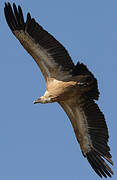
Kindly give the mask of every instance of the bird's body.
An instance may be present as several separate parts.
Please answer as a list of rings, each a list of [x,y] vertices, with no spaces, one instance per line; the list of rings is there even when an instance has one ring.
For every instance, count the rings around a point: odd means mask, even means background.
[[[57,102],[66,100],[72,98],[77,95],[78,97],[78,91],[75,90],[78,89],[77,86],[77,82],[72,80],[70,81],[66,81],[62,80],[62,81],[54,79],[49,79],[47,82],[46,90],[47,90],[45,94],[45,96],[49,96],[51,98],[52,102],[56,102],[55,101]],[[72,94],[71,92],[72,90]]]
[[[70,101],[72,97],[73,99],[74,97],[78,99],[84,92],[89,90],[91,87],[82,88],[82,83],[79,82],[79,76],[75,76],[77,77],[72,77],[68,79],[56,80],[58,79],[50,78],[48,79],[46,85],[46,91],[43,97],[48,98],[50,98],[50,102],[59,102],[64,101],[69,99]],[[87,77],[82,77],[80,75],[80,80],[81,82],[81,77],[83,79],[82,80],[86,80],[84,79],[88,77],[86,76]]]
[[[74,64],[65,48],[51,35],[46,31],[33,19],[28,12],[26,22],[24,20],[23,14],[20,6],[17,8],[15,4],[13,4],[13,10],[9,2],[7,5],[5,2],[5,8],[4,10],[6,19],[9,26],[13,33],[30,55],[32,56],[39,67],[45,79],[46,85],[46,90],[44,95],[33,102],[36,103],[49,103],[58,102],[60,106],[64,109],[70,120],[74,130],[77,139],[80,145],[82,153],[87,159],[92,167],[99,176],[110,177],[113,173],[111,169],[108,165],[104,159],[106,159],[109,163],[113,165],[111,158],[110,149],[108,145],[108,130],[103,113],[100,110],[98,106],[95,102],[95,100],[98,100],[99,96],[97,81],[93,74],[91,73],[85,65],[79,62],[75,66]]]

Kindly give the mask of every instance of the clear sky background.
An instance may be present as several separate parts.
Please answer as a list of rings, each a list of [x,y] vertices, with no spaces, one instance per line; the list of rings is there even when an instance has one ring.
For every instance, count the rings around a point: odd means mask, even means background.
[[[76,140],[70,121],[60,106],[56,103],[43,105],[41,104],[33,105],[33,100],[44,94],[45,88],[45,84],[44,79],[38,67],[31,57],[23,48],[11,32],[6,23],[3,11],[5,0],[0,0],[0,179],[5,180],[85,180],[83,179],[92,180],[99,179],[86,160],[82,155],[79,145]],[[115,174],[112,178],[113,180],[117,180],[117,102],[116,104],[117,98],[117,0],[58,0],[50,0],[46,1],[42,0],[11,0],[10,3],[14,2],[22,7],[25,17],[28,10],[34,18],[49,32],[66,47],[72,58],[75,64],[79,60],[87,65],[90,70],[94,73],[99,83],[100,97],[98,103],[102,111],[104,112],[110,135],[109,143],[113,157],[114,165],[113,170]]]

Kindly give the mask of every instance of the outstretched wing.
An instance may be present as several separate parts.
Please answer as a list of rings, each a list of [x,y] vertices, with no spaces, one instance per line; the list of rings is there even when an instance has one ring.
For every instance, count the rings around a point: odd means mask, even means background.
[[[5,13],[6,20],[9,26],[13,33],[17,38],[23,46],[34,59],[40,68],[44,76],[44,77],[46,81],[48,77],[52,77],[57,78],[60,76],[64,76],[66,72],[68,73],[72,68],[73,70],[74,65],[66,49],[51,35],[46,31],[36,22],[34,18],[31,18],[31,17],[30,13],[27,14],[27,18],[25,23],[21,7],[19,6],[18,5],[18,9],[14,3],[13,6],[13,10],[12,8],[10,4],[11,3],[5,3],[4,13]]]
[[[78,100],[74,99],[59,103],[67,114],[71,121],[77,139],[80,145],[83,154],[87,159],[92,167],[99,176],[102,177],[102,176],[107,177],[107,176],[111,177],[111,174],[113,174],[112,170],[104,160],[105,158],[110,164],[114,165],[111,159],[110,149],[107,143],[108,141],[109,136],[108,135],[108,131],[104,116],[102,112],[100,110],[98,106],[92,99],[90,101],[87,97],[83,97]]]

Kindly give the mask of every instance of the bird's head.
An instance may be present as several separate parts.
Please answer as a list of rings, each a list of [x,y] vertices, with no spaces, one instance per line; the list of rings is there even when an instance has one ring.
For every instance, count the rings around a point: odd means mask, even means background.
[[[36,100],[33,101],[34,104],[40,103],[45,104],[46,103],[50,103],[51,99],[50,98],[46,98],[43,96],[40,97]]]

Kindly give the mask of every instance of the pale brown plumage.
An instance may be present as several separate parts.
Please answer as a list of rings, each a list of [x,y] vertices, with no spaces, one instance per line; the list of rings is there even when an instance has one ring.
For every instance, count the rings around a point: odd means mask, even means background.
[[[5,7],[4,9],[6,20],[9,26],[13,33],[17,38],[23,46],[34,59],[37,64],[40,68],[44,76],[46,83],[46,90],[45,95],[34,101],[34,103],[47,103],[58,102],[67,114],[72,124],[77,139],[80,145],[83,154],[88,160],[92,167],[101,178],[102,176],[107,177],[107,176],[111,177],[112,171],[108,165],[104,160],[105,158],[110,164],[114,165],[111,159],[110,149],[108,145],[108,131],[104,116],[97,105],[93,100],[98,100],[99,94],[97,85],[97,81],[93,75],[84,64],[78,62],[76,66],[74,64],[65,48],[51,35],[46,31],[31,17],[29,13],[27,15],[27,19],[25,23],[23,15],[20,5],[18,9],[14,3],[13,6],[13,10],[10,3],[5,3]]]

